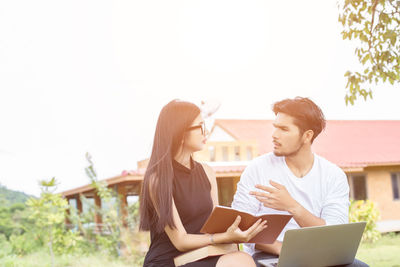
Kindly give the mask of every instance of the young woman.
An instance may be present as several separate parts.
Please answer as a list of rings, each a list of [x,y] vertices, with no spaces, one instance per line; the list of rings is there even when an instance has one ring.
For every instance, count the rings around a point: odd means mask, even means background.
[[[210,214],[214,206],[218,204],[218,194],[215,174],[211,168],[192,159],[192,153],[202,149],[206,141],[206,129],[199,109],[195,104],[174,100],[163,107],[158,119],[151,157],[144,178],[140,207],[140,229],[150,231],[151,237],[151,242],[149,250],[145,258],[144,267],[169,266],[174,267],[173,259],[184,252],[212,244],[246,242],[267,227],[266,222],[260,220],[245,231],[241,231],[238,227],[241,218],[239,216],[226,232],[211,235],[198,233]],[[235,252],[226,255],[210,257],[196,262],[186,264],[187,267],[214,266],[218,267],[255,266],[253,259],[247,254],[243,252]]]

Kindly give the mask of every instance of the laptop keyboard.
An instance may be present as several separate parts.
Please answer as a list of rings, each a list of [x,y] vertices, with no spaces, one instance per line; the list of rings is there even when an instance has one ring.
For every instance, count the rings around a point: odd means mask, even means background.
[[[261,264],[261,266],[272,267],[277,267],[278,265],[278,263],[276,262],[265,262],[259,261],[257,262]]]

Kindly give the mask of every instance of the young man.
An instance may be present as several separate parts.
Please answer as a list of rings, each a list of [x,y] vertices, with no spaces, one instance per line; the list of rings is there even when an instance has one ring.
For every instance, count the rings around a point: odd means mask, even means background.
[[[275,129],[273,133],[273,153],[265,154],[253,160],[244,171],[238,184],[232,207],[236,209],[256,214],[268,213],[273,214],[291,214],[293,217],[273,244],[244,244],[245,251],[253,255],[254,260],[275,257],[280,254],[284,233],[288,230],[303,227],[348,223],[349,197],[349,187],[345,173],[337,166],[312,152],[311,147],[314,140],[325,127],[325,118],[320,108],[308,98],[297,97],[293,99],[286,99],[274,104],[273,108],[276,118],[273,124]],[[367,266],[361,262],[355,260],[351,266]]]

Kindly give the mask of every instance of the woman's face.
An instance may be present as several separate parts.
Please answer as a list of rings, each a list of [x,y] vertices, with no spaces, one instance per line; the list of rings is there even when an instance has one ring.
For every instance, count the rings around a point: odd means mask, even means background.
[[[195,119],[189,127],[186,132],[184,138],[183,148],[192,152],[194,152],[202,150],[206,142],[208,133],[207,129],[205,127],[205,123],[200,113]]]

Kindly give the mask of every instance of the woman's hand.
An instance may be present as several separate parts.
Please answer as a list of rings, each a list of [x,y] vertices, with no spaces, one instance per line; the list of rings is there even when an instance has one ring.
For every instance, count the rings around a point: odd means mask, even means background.
[[[242,217],[238,216],[234,222],[227,230],[225,234],[227,235],[227,239],[231,242],[240,243],[245,243],[247,242],[263,230],[268,227],[267,225],[267,221],[262,221],[262,219],[257,220],[252,226],[247,229],[248,230],[242,231],[239,227],[240,222]]]

